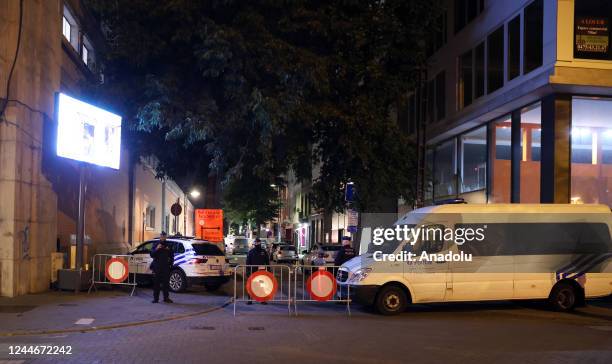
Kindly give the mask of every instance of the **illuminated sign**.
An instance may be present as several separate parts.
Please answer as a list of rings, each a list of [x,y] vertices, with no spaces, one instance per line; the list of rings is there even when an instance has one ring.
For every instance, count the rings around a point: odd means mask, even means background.
[[[575,24],[575,53],[576,57],[583,58],[608,59],[610,38],[608,18],[602,17],[595,17],[589,16],[587,17],[576,17]]]
[[[223,210],[219,209],[195,209],[197,228],[196,234],[198,238],[212,242],[223,242]]]
[[[57,152],[58,156],[102,166],[119,169],[120,161],[121,135],[121,117],[100,108],[60,93],[58,97],[58,121]]]

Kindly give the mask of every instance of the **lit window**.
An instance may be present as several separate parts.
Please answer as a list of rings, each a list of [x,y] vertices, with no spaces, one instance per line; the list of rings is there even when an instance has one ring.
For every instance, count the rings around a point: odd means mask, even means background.
[[[85,64],[88,65],[88,60],[89,52],[88,48],[84,45],[83,44],[82,51],[82,59]]]
[[[71,40],[71,25],[67,19],[65,18],[67,17],[63,17],[63,21],[62,32],[65,38],[69,41]]]
[[[154,206],[149,206],[146,208],[145,217],[145,223],[146,227],[150,229],[154,229],[155,227],[155,211],[156,211]]]

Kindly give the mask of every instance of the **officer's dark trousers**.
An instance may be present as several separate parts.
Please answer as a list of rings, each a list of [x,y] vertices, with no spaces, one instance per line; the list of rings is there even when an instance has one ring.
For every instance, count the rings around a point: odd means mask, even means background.
[[[154,300],[159,300],[160,288],[163,289],[163,296],[165,300],[169,298],[169,281],[170,271],[161,271],[154,274]]]

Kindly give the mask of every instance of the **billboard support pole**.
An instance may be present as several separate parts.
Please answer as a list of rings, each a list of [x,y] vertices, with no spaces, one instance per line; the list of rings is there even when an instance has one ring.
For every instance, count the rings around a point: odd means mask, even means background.
[[[76,251],[76,259],[75,266],[76,270],[81,270],[83,267],[84,244],[85,226],[85,205],[86,183],[86,176],[85,178],[86,167],[84,163],[81,163],[79,167],[80,178],[79,179],[79,186],[78,209],[77,228]]]

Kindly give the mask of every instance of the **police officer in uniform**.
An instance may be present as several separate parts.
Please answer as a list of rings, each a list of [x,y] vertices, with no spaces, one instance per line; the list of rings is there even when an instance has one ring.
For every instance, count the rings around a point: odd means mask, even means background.
[[[335,259],[334,264],[336,266],[341,266],[342,264],[356,256],[356,251],[351,245],[351,237],[347,236],[342,236],[342,246]]]
[[[154,296],[153,303],[158,303],[159,301],[160,288],[163,289],[164,302],[169,303],[173,302],[169,297],[169,281],[170,273],[174,263],[174,254],[171,248],[166,241],[167,235],[164,231],[160,235],[160,239],[158,244],[154,246],[150,254],[153,259],[151,266],[151,269],[154,273]]]
[[[246,266],[261,266],[270,264],[269,256],[265,249],[262,248],[262,243],[260,239],[256,238],[254,242],[254,247],[249,252],[246,259]],[[248,273],[247,279],[252,273],[258,269],[257,267],[247,267]],[[252,304],[252,300],[248,300],[247,304]],[[266,304],[266,302],[262,302],[262,304]]]

